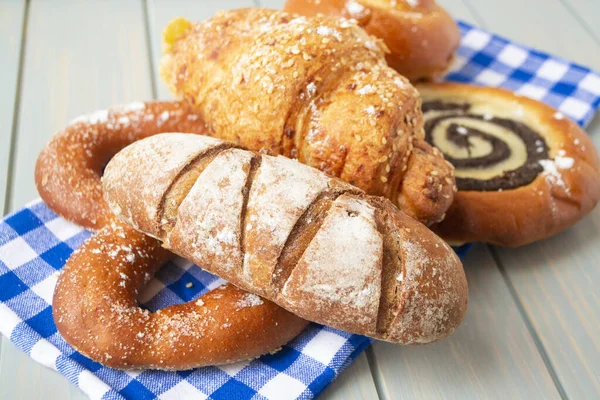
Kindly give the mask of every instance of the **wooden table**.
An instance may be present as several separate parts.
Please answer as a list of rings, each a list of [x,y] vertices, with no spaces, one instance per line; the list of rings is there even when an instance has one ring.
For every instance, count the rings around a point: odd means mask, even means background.
[[[600,397],[600,208],[575,227],[549,240],[515,250],[476,245],[464,261],[470,286],[470,304],[466,320],[452,337],[437,344],[423,347],[401,347],[378,342],[360,356],[322,396],[326,398],[452,398],[547,399],[556,398],[587,399]],[[219,9],[258,6],[259,0],[108,0],[104,1],[58,0],[0,0],[0,209],[7,213],[37,197],[33,179],[35,157],[53,133],[73,117],[104,107],[135,100],[171,97],[157,75],[161,30],[172,17],[182,15],[197,21],[211,16]],[[600,0],[439,0],[456,17],[521,42],[600,70]],[[0,399],[38,398],[77,399],[86,397],[62,376],[32,361],[4,338],[0,354]],[[600,148],[600,117],[587,129]],[[279,8],[283,0],[260,0],[260,5]]]

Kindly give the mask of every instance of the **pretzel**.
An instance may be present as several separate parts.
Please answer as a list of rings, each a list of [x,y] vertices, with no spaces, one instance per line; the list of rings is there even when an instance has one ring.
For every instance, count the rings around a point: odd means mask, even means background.
[[[280,347],[294,337],[306,326],[307,322],[286,311],[273,303],[228,284],[222,286],[188,303],[170,306],[152,313],[137,306],[136,296],[162,264],[172,255],[160,246],[159,242],[132,229],[112,222],[99,231],[72,254],[60,277],[54,294],[53,309],[55,322],[64,339],[78,351],[90,358],[112,368],[183,370],[209,365],[223,364],[257,357]]]
[[[35,178],[39,193],[48,206],[59,215],[86,228],[99,231],[81,246],[67,262],[56,286],[53,303],[53,314],[58,329],[68,343],[83,354],[105,365],[116,368],[147,368],[177,370],[232,362],[255,357],[279,348],[299,333],[309,323],[271,303],[228,284],[189,303],[168,307],[153,314],[137,306],[136,295],[160,267],[173,256],[158,241],[119,223],[110,212],[103,198],[100,180],[104,167],[113,155],[132,142],[157,133],[173,131],[205,133],[205,126],[202,120],[179,102],[132,103],[132,104],[101,111],[76,119],[54,137],[41,153],[36,163]]]
[[[64,218],[88,229],[97,230],[107,224],[112,218],[102,195],[100,180],[104,167],[116,153],[134,141],[159,133],[169,132],[206,133],[205,123],[197,114],[191,113],[183,103],[171,101],[139,102],[100,111],[75,119],[63,130],[57,133],[40,154],[36,163],[35,176],[36,186],[41,197],[52,210]]]

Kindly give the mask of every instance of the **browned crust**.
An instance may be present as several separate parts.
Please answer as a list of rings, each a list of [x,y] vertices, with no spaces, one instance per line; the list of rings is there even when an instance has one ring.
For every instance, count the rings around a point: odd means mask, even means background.
[[[358,19],[359,24],[369,33],[384,40],[389,50],[386,58],[389,65],[411,81],[431,80],[442,76],[449,68],[460,40],[460,32],[457,25],[449,14],[433,0],[420,0],[417,6],[410,6],[406,1],[398,0],[394,7],[389,0],[354,0],[365,9],[357,13],[350,12],[347,6],[348,0],[287,0],[283,11],[309,16],[320,13]]]
[[[272,303],[228,284],[206,294],[188,303],[170,306],[152,314],[138,307],[136,297],[138,292],[171,255],[167,250],[161,248],[159,242],[126,226],[111,224],[102,229],[76,250],[66,264],[58,281],[53,300],[53,314],[58,330],[67,342],[81,353],[109,367],[123,369],[142,369],[183,370],[210,365],[224,364],[254,358],[279,348],[303,330],[307,322]]]
[[[574,167],[561,171],[563,185],[555,185],[541,174],[530,184],[517,189],[496,192],[459,191],[443,222],[434,226],[436,232],[452,243],[482,241],[503,246],[516,247],[549,237],[573,225],[592,210],[600,198],[600,165],[597,151],[590,137],[575,123],[566,117],[559,119],[555,117],[557,111],[548,105],[503,89],[450,83],[424,84],[417,86],[425,100],[442,97],[457,100],[485,101],[514,108],[522,107],[524,111],[521,121],[530,125],[544,136],[549,147],[549,154],[553,159],[561,150],[564,157],[571,157],[574,161]]]
[[[56,135],[39,156],[35,172],[36,184],[41,196],[51,209],[65,218],[89,229],[103,229],[74,253],[65,266],[55,292],[53,311],[58,329],[69,344],[92,359],[114,368],[149,368],[178,370],[237,361],[258,356],[278,348],[301,331],[306,322],[268,301],[238,313],[234,308],[235,303],[249,294],[229,285],[216,293],[209,293],[202,297],[205,307],[192,303],[170,307],[152,315],[138,308],[135,297],[139,289],[172,254],[160,247],[159,242],[125,226],[118,226],[103,197],[100,180],[105,164],[119,151],[132,142],[157,133],[174,131],[203,133],[207,130],[202,119],[180,102],[135,103],[102,111],[77,119]],[[174,324],[176,320],[186,321],[185,327]],[[189,335],[179,336],[184,328]],[[173,343],[169,335],[179,339]]]
[[[113,155],[132,142],[161,132],[184,132],[202,134],[207,131],[203,120],[183,103],[172,101],[156,101],[158,102],[135,103],[100,111],[78,118],[56,134],[44,148],[38,157],[35,169],[35,181],[40,196],[51,209],[64,218],[88,229],[98,230],[112,219],[102,195],[100,179],[104,167]]]
[[[419,344],[428,342],[422,338],[435,338],[439,340],[449,335],[460,325],[466,313],[468,304],[468,289],[463,270],[454,268],[460,262],[456,254],[445,242],[441,241],[424,226],[415,222],[390,204],[378,198],[370,198],[371,203],[378,204],[383,216],[384,231],[389,242],[388,249],[395,251],[396,255],[394,261],[403,272],[403,279],[396,292],[397,298],[395,305],[390,311],[387,329],[388,341]],[[419,250],[425,256],[418,256]],[[424,319],[423,312],[428,315]]]
[[[254,150],[262,150],[292,158],[346,181],[374,195],[385,196],[398,205],[411,204],[405,211],[411,216],[426,224],[431,224],[442,217],[450,203],[443,195],[452,197],[452,184],[443,179],[428,192],[439,192],[431,196],[423,192],[428,177],[418,171],[430,169],[434,162],[441,165],[438,169],[441,178],[452,178],[452,171],[443,165],[443,155],[429,152],[426,157],[411,156],[413,144],[423,138],[420,98],[409,81],[385,63],[385,45],[352,22],[333,17],[318,16],[307,18],[276,11],[254,8],[223,12],[199,24],[175,18],[165,29],[165,53],[161,61],[161,76],[174,95],[182,98],[203,116],[210,127],[210,134]],[[412,179],[403,180],[405,175],[412,173]],[[410,191],[409,199],[402,198]]]
[[[249,180],[242,194],[254,218],[249,218],[246,211],[218,208],[224,196],[240,196],[240,177],[232,178],[225,177],[211,181],[206,168],[195,184],[190,183],[184,202],[191,197],[183,214],[180,208],[174,230],[166,233],[154,219],[154,208],[161,206],[153,194],[168,196],[168,180],[154,187],[152,192],[144,191],[162,171],[171,153],[193,162],[196,148],[209,141],[211,146],[220,146],[224,143],[203,136],[167,134],[145,139],[128,147],[113,158],[107,167],[103,182],[107,203],[128,223],[165,242],[172,251],[203,266],[207,270],[246,290],[259,294],[303,318],[337,328],[401,344],[429,343],[447,336],[461,323],[466,311],[468,292],[462,265],[451,248],[422,224],[404,214],[386,199],[366,195],[359,190],[315,170],[281,157],[276,158],[240,150],[228,154],[241,158],[261,158],[253,175],[244,171]],[[254,233],[255,240],[244,240],[241,246],[243,266],[224,267],[221,253],[240,238],[240,228]],[[224,212],[240,214],[246,225],[233,227],[218,217]],[[211,163],[220,166],[210,169],[217,172],[228,165],[234,167],[239,161],[216,157]],[[188,193],[210,193],[210,202],[198,201]],[[182,138],[198,141],[182,148],[179,142]],[[218,221],[207,232],[206,221]],[[205,246],[196,246],[201,233]],[[345,279],[330,273],[335,268]],[[361,219],[360,225],[354,225],[353,218]],[[154,152],[156,148],[164,149],[162,155]],[[199,187],[198,182],[209,182]],[[177,168],[186,168],[182,162]],[[202,218],[195,220],[194,213]]]

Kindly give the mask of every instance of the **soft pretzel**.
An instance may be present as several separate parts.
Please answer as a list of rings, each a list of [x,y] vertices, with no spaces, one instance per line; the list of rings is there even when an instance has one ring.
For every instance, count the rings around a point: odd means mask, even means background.
[[[69,344],[92,359],[115,368],[187,369],[203,365],[224,363],[258,356],[276,349],[300,332],[307,322],[268,302],[228,285],[217,293],[210,293],[190,304],[170,307],[151,315],[137,306],[135,295],[160,266],[174,255],[161,247],[158,241],[117,222],[103,198],[100,180],[104,166],[114,154],[133,141],[157,133],[174,129],[200,133],[204,131],[204,123],[179,102],[155,102],[151,103],[134,103],[79,118],[54,137],[41,153],[36,164],[36,182],[42,198],[56,213],[89,229],[102,229],[80,247],[67,262],[57,285],[53,305],[53,313],[58,330]],[[250,299],[253,307],[238,313],[236,304],[244,304],[245,299]],[[177,321],[188,324],[193,334],[186,335]],[[168,343],[173,338],[180,338],[176,343]],[[199,306],[204,301],[207,307]]]
[[[128,369],[141,369],[184,370],[202,366],[229,363],[256,357],[279,348],[295,337],[308,323],[268,301],[228,284],[220,287],[188,303],[170,306],[153,313],[139,307],[136,300],[139,291],[165,261],[173,255],[161,247],[159,242],[126,226],[112,223],[99,231],[74,252],[66,264],[56,286],[53,303],[53,313],[57,328],[66,341],[78,351],[90,358],[110,367]]]
[[[65,129],[57,133],[42,151],[37,160],[35,171],[36,186],[41,197],[52,210],[64,218],[88,229],[96,230],[106,225],[112,218],[103,198],[100,180],[104,167],[113,155],[132,142],[157,133],[177,131],[203,134],[206,130],[204,122],[186,106],[179,102],[160,101],[144,103],[140,102],[98,111],[90,115],[80,117],[71,122]]]
[[[386,58],[390,66],[412,81],[429,80],[437,78],[444,74],[450,66],[460,40],[460,32],[457,25],[449,14],[433,0],[288,0],[284,7],[285,11],[302,15],[311,16],[318,13],[355,19],[369,33],[383,40],[389,50]]]
[[[463,319],[467,304],[467,286],[461,263],[452,249],[422,224],[407,216],[385,198],[366,195],[359,189],[298,162],[284,157],[274,157],[235,148],[233,144],[206,136],[171,133],[153,136],[134,143],[117,154],[108,164],[103,179],[104,194],[111,210],[123,220],[138,229],[163,241],[163,245],[241,288],[265,297],[303,318],[344,330],[400,344],[426,343],[438,340],[450,334]]]
[[[592,210],[600,198],[600,162],[592,140],[573,121],[545,104],[498,88],[486,88],[469,85],[444,83],[440,84],[424,84],[418,86],[424,100],[423,109],[426,121],[427,140],[441,150],[456,167],[456,179],[459,190],[445,220],[432,228],[452,243],[479,241],[513,247],[524,245],[553,235],[571,226]]]
[[[374,195],[381,195],[390,199],[406,213],[426,224],[441,220],[453,197],[454,182],[451,165],[445,163],[443,156],[424,141],[419,95],[409,82],[386,64],[383,45],[352,22],[334,17],[295,17],[283,12],[261,9],[243,9],[221,13],[209,20],[194,24],[180,18],[171,22],[164,31],[165,52],[161,65],[161,75],[173,93],[183,99],[206,120],[210,135],[239,144],[253,150],[264,150],[298,160],[348,182]]]

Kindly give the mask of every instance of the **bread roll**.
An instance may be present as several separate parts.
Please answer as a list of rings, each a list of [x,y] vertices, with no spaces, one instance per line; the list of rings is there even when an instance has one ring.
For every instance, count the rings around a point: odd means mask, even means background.
[[[314,169],[283,157],[273,157],[234,148],[232,144],[208,137],[186,134],[161,134],[134,143],[117,154],[107,165],[103,181],[105,196],[111,210],[123,220],[138,229],[163,241],[165,247],[244,289],[264,297],[303,318],[337,328],[391,342],[407,344],[433,342],[450,334],[463,319],[467,304],[467,285],[460,261],[449,246],[424,226],[401,212],[386,199],[366,195],[360,190]]]
[[[382,39],[390,51],[385,55],[389,65],[413,82],[439,78],[449,69],[460,40],[460,32],[457,25],[449,14],[433,0],[288,0],[284,7],[285,11],[302,15],[312,16],[318,13],[354,19],[370,34]]]

